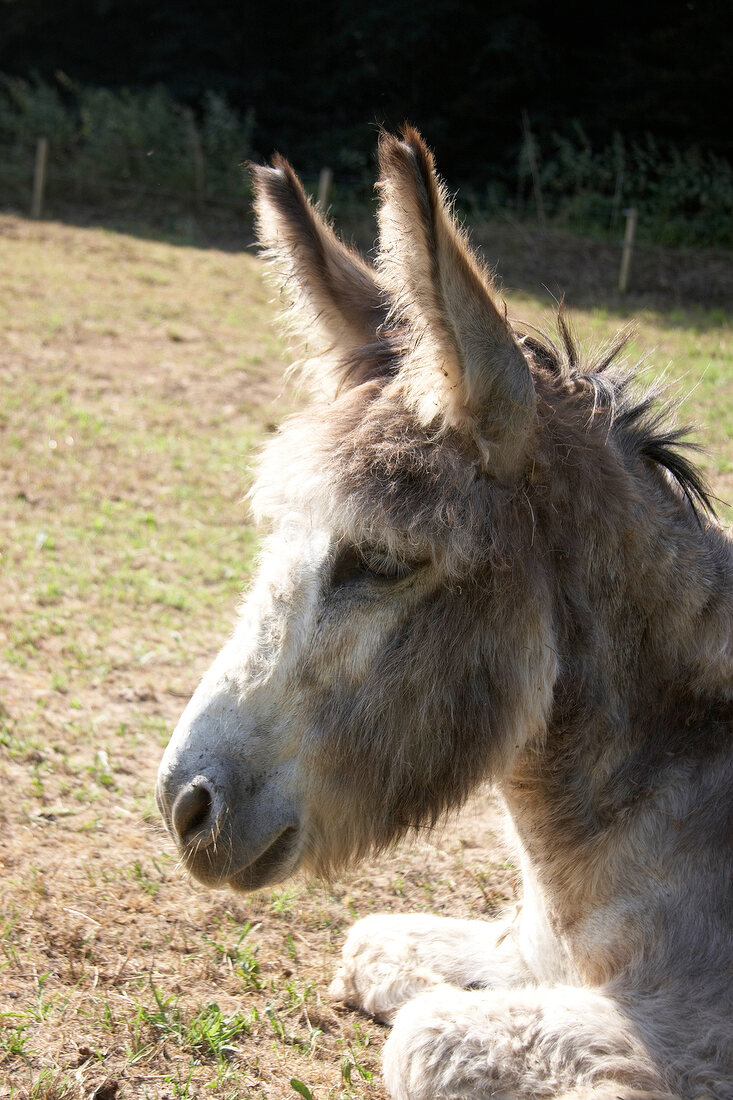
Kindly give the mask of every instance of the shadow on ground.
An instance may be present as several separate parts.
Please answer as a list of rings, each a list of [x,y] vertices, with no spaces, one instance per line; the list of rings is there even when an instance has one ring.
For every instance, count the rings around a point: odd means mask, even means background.
[[[733,252],[722,250],[671,249],[640,242],[634,248],[629,289],[623,296],[618,290],[621,242],[598,241],[555,228],[542,228],[507,216],[492,221],[465,219],[473,242],[482,248],[488,263],[508,293],[519,291],[580,308],[593,306],[624,318],[646,309],[668,315],[678,311],[709,311],[700,321],[704,326],[727,324],[733,304]],[[106,206],[58,203],[46,211],[46,216],[76,226],[101,228],[171,244],[236,252],[255,248],[251,209],[246,205],[206,203],[202,208],[145,195]],[[373,251],[377,224],[365,206],[341,200],[335,202],[330,212],[341,236],[367,254]],[[24,211],[8,208],[5,212],[24,216]],[[680,324],[689,325],[689,316],[680,316]]]

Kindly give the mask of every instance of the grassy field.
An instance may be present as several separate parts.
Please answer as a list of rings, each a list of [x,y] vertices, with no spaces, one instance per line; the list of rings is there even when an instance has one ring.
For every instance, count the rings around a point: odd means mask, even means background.
[[[229,631],[257,542],[242,500],[257,443],[296,398],[282,383],[285,355],[272,326],[271,296],[253,255],[162,243],[114,233],[0,217],[0,1096],[28,1100],[171,1098],[383,1097],[377,1077],[383,1028],[327,1000],[325,992],[346,929],[356,916],[384,907],[489,917],[513,898],[516,873],[501,851],[491,801],[483,794],[444,829],[326,886],[301,880],[248,897],[209,892],[182,879],[151,794],[159,757],[186,699]],[[639,355],[655,348],[648,370],[680,379],[689,396],[682,414],[705,424],[706,463],[720,497],[733,497],[729,435],[733,417],[733,333],[725,313],[643,312],[633,347]],[[570,313],[582,335],[597,343],[628,319],[607,308]],[[508,295],[512,314],[542,324],[551,316],[551,303],[524,293]]]

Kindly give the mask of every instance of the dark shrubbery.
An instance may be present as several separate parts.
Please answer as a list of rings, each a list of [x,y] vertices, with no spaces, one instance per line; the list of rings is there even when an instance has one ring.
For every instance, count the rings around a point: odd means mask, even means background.
[[[251,154],[252,116],[238,116],[223,96],[208,91],[196,110],[179,105],[163,87],[134,91],[78,86],[65,81],[57,87],[0,76],[0,202],[27,202],[36,141],[42,135],[49,139],[49,195],[92,202],[105,199],[116,190],[137,187],[164,194],[201,199],[244,199],[249,185],[240,164]]]
[[[618,133],[610,146],[595,150],[579,125],[570,136],[555,135],[553,150],[540,163],[539,172],[543,197],[551,217],[577,231],[595,233],[618,230],[623,209],[630,206],[638,207],[640,236],[655,243],[672,246],[733,246],[733,165],[713,154],[696,149],[680,150],[669,144],[658,143],[650,135],[644,143],[626,143]]]
[[[42,135],[49,139],[48,197],[54,199],[93,203],[108,202],[117,195],[140,188],[152,195],[198,202],[244,202],[248,196],[248,180],[240,165],[252,152],[254,113],[239,114],[221,94],[208,91],[194,107],[179,104],[163,86],[134,91],[81,86],[59,76],[55,85],[0,76],[0,204],[28,206],[36,141]],[[697,149],[681,150],[648,137],[645,142],[627,142],[618,134],[607,147],[594,148],[580,124],[540,145],[527,130],[516,173],[486,165],[486,178],[491,180],[483,193],[462,189],[462,203],[472,194],[474,213],[535,217],[539,187],[543,214],[550,224],[603,239],[616,239],[622,232],[624,208],[638,207],[640,239],[668,246],[733,247],[733,166],[724,159]],[[338,149],[324,151],[335,171],[337,190],[334,201],[367,204],[373,177],[358,149],[351,150],[344,134]]]

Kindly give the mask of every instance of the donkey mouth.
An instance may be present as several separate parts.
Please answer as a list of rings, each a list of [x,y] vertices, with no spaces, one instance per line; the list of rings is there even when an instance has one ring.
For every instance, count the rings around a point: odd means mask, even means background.
[[[249,891],[280,881],[288,876],[295,870],[300,859],[299,831],[296,826],[291,825],[286,827],[266,849],[253,861],[227,878],[226,884],[238,891]]]
[[[295,825],[288,825],[254,858],[247,858],[243,852],[238,860],[236,839],[228,856],[224,861],[217,861],[215,850],[197,851],[184,858],[188,871],[197,879],[209,887],[220,888],[228,886],[239,892],[248,892],[284,880],[296,869],[300,859],[300,829]]]

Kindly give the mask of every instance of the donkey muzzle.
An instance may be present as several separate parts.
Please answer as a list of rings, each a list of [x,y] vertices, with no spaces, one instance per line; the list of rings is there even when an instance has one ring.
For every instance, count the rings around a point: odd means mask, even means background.
[[[208,886],[229,886],[247,891],[281,880],[293,872],[299,863],[304,846],[298,809],[288,792],[288,766],[275,767],[267,774],[252,774],[242,763],[212,756],[203,768],[199,757],[196,769],[187,769],[185,754],[170,765],[163,760],[156,785],[156,800],[162,816],[186,867],[193,876]]]

